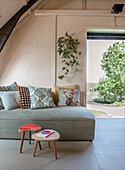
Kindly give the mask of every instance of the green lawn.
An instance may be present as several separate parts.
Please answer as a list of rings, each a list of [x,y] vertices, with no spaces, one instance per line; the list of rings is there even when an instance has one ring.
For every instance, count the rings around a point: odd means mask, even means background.
[[[108,116],[107,113],[100,111],[93,110],[89,110],[95,117],[96,118],[111,118],[111,116]]]

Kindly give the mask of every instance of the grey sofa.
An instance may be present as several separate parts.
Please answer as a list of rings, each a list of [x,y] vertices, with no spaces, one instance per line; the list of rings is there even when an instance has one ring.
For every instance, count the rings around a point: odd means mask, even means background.
[[[95,128],[95,119],[91,112],[89,112],[87,108],[81,107],[72,107],[68,106],[66,107],[61,107],[42,109],[33,110],[29,109],[16,109],[8,111],[4,110],[0,110],[0,138],[19,139],[21,138],[21,133],[17,131],[19,127],[25,124],[32,124],[30,123],[36,124],[42,127],[42,129],[49,128],[49,129],[53,129],[59,132],[61,137],[61,140],[91,140],[91,142],[94,138]],[[27,135],[26,138],[28,137]]]

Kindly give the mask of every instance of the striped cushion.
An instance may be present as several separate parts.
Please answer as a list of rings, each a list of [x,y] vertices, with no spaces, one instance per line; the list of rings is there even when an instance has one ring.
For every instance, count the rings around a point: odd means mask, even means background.
[[[30,95],[28,87],[18,86],[17,86],[19,94],[20,100],[21,109],[26,109],[31,107],[31,102]]]

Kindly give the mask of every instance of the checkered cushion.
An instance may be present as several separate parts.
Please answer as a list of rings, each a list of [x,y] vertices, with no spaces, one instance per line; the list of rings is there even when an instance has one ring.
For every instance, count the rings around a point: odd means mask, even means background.
[[[18,86],[17,86],[19,94],[20,100],[21,109],[26,109],[31,107],[31,102],[30,95],[28,87]]]

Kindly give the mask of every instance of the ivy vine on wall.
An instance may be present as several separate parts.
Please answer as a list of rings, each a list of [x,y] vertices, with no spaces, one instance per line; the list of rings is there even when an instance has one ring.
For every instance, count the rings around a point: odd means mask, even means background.
[[[73,70],[74,74],[75,73],[79,71],[78,65],[79,67],[79,56],[83,53],[80,51],[78,51],[78,46],[79,48],[80,43],[78,39],[79,38],[73,38],[74,34],[69,35],[67,31],[65,34],[65,36],[61,37],[58,38],[58,43],[57,41],[58,48],[57,52],[58,52],[62,59],[61,63],[63,64],[62,69],[64,73],[63,74],[58,76],[58,78],[62,80],[64,78],[67,76],[70,70]]]

